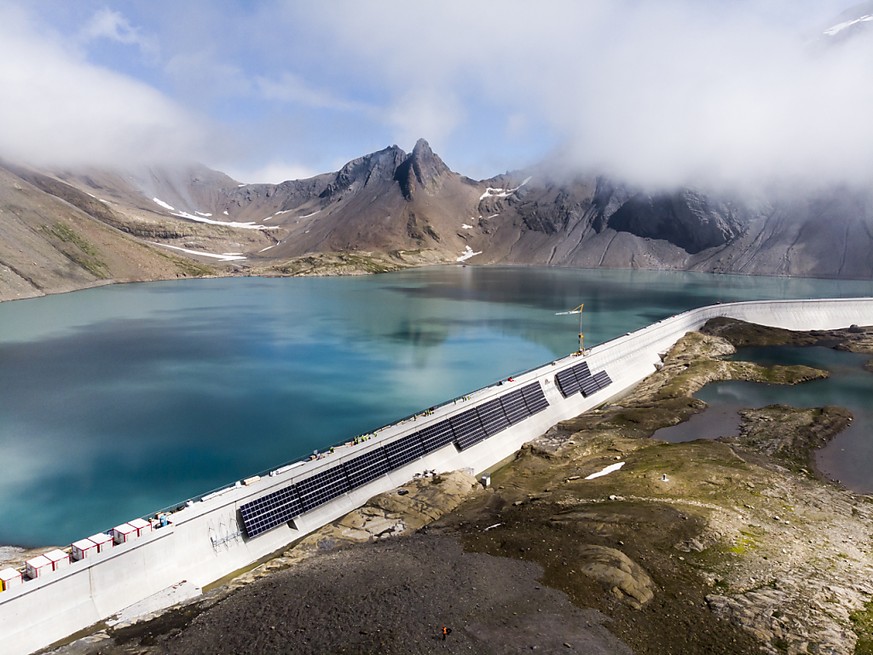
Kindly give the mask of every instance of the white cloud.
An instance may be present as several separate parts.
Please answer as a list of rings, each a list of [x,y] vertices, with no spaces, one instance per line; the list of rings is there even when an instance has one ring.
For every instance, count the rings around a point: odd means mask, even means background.
[[[242,183],[265,183],[278,184],[285,181],[305,179],[316,176],[319,172],[301,164],[274,159],[265,164],[246,169],[238,167],[231,166],[226,173]]]
[[[5,8],[0,10],[0,87],[5,91],[0,107],[0,155],[24,162],[66,164],[83,163],[104,164],[144,163],[182,158],[196,158],[203,150],[204,137],[203,120],[186,111],[146,84],[89,63],[77,49],[56,34],[37,29],[23,12]]]
[[[151,56],[156,55],[156,45],[154,41],[143,34],[141,30],[131,25],[129,21],[120,12],[104,7],[96,12],[80,32],[80,39],[86,43],[100,39],[104,39],[128,45],[136,45],[145,54]]]
[[[851,0],[736,0],[705,3],[695,0],[555,0],[544,5],[522,0],[452,2],[383,0],[378,3],[338,0],[327,4],[269,0],[257,4],[154,0],[147,10],[127,4],[124,15],[111,9],[85,11],[58,0],[33,0],[32,20],[46,21],[60,11],[74,32],[66,37],[36,28],[13,10],[0,8],[0,79],[4,92],[0,153],[73,159],[146,158],[168,153],[237,162],[237,177],[250,182],[305,176],[343,156],[353,157],[394,142],[406,148],[425,136],[443,158],[464,173],[485,175],[526,164],[552,144],[564,145],[566,166],[625,177],[640,184],[667,186],[697,181],[736,185],[784,177],[807,183],[870,183],[873,166],[873,39],[816,41]],[[151,41],[162,63],[144,71],[140,61],[114,62],[118,50],[90,46],[106,40],[138,46],[122,49],[132,58]],[[76,49],[88,38],[88,57],[107,57],[101,69]],[[109,69],[150,76],[148,85]]]
[[[351,2],[303,18],[317,38],[335,43],[328,56],[400,99],[388,111],[399,142],[416,135],[447,141],[468,121],[488,120],[484,113],[500,108],[505,116],[527,116],[530,125],[547,125],[568,148],[568,161],[581,168],[612,173],[643,184],[665,186],[696,182],[735,185],[787,177],[809,183],[846,181],[862,184],[873,178],[873,38],[827,47],[810,39],[828,26],[823,17],[836,15],[843,3],[778,0],[701,3],[697,0],[632,1],[618,0],[557,1],[544,6],[518,0],[499,3],[435,3],[381,2],[377,12],[368,4]],[[506,136],[520,136],[526,122],[514,120]],[[408,34],[401,48],[395,39],[373,38],[378,34]]]
[[[179,91],[179,95],[191,102],[206,104],[226,98],[245,98],[252,93],[253,85],[246,71],[238,63],[223,60],[220,51],[208,45],[194,50],[185,50],[170,57],[163,66],[168,77]]]
[[[276,78],[269,78],[262,76],[256,77],[256,85],[259,93],[264,99],[297,104],[313,108],[346,111],[373,111],[373,108],[363,103],[345,99],[326,89],[321,89],[311,85],[298,75],[286,71]]]
[[[439,89],[425,85],[415,87],[397,97],[385,113],[385,119],[388,125],[392,127],[396,142],[411,147],[419,138],[424,137],[436,148],[457,128],[464,118],[465,111],[461,102],[456,99],[450,89]]]

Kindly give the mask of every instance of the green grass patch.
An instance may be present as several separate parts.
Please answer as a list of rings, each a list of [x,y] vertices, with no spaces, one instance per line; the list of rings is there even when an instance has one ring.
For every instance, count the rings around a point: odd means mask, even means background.
[[[176,258],[171,258],[180,272],[187,276],[196,277],[201,277],[214,274],[214,269],[206,265],[193,261]]]
[[[108,279],[110,275],[108,267],[100,257],[100,251],[92,244],[65,223],[56,223],[51,226],[44,226],[45,231],[64,243],[74,246],[78,251],[66,252],[69,257],[96,277],[100,279]]]
[[[757,546],[757,537],[752,533],[742,529],[739,536],[733,545],[729,548],[729,552],[738,555],[743,555],[756,548]]]
[[[854,612],[850,616],[853,625],[853,629],[858,638],[858,641],[855,648],[855,655],[873,655],[873,601],[867,603],[864,609]]]

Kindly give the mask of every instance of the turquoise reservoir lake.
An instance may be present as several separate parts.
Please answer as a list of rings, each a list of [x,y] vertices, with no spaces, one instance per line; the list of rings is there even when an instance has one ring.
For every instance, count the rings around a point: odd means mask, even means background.
[[[743,299],[873,296],[872,283],[634,271],[594,271],[512,268],[445,267],[358,278],[234,279],[196,280],[113,286],[0,305],[0,544],[34,545],[63,544],[311,453],[574,351],[579,317],[553,315],[584,302],[585,344],[594,345],[692,307]]]

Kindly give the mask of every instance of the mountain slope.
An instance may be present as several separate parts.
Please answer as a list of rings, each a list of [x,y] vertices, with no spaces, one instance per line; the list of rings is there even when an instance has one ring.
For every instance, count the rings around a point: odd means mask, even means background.
[[[22,298],[83,288],[113,281],[135,281],[172,278],[213,273],[211,267],[165,252],[133,239],[113,225],[115,218],[113,212],[95,199],[78,197],[80,192],[72,190],[71,194],[81,205],[90,206],[90,211],[84,211],[63,197],[46,192],[9,168],[0,166],[0,299]]]
[[[421,139],[409,154],[394,145],[353,160],[334,173],[278,184],[240,184],[223,174],[198,165],[142,169],[135,171],[40,171],[7,163],[0,167],[0,300],[119,281],[162,279],[185,275],[253,273],[260,274],[361,273],[432,263],[516,264],[576,267],[644,268],[727,273],[873,279],[873,198],[869,192],[840,188],[817,193],[752,198],[688,189],[652,194],[600,176],[553,177],[545,165],[476,182],[453,171]]]
[[[481,258],[485,261],[564,266],[649,268],[763,275],[782,275],[868,279],[873,278],[873,204],[868,193],[842,189],[812,196],[776,197],[768,201],[724,196],[687,189],[671,193],[647,194],[604,179],[581,178],[557,183],[530,181],[511,194],[483,200],[481,227],[492,235]]]

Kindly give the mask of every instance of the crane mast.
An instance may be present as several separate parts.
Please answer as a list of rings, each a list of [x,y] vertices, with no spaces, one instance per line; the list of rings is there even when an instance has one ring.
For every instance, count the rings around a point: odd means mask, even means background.
[[[584,303],[572,309],[556,313],[555,315],[562,315],[579,314],[578,340],[579,344],[578,354],[584,354],[584,336],[582,330],[582,312],[584,307]]]

